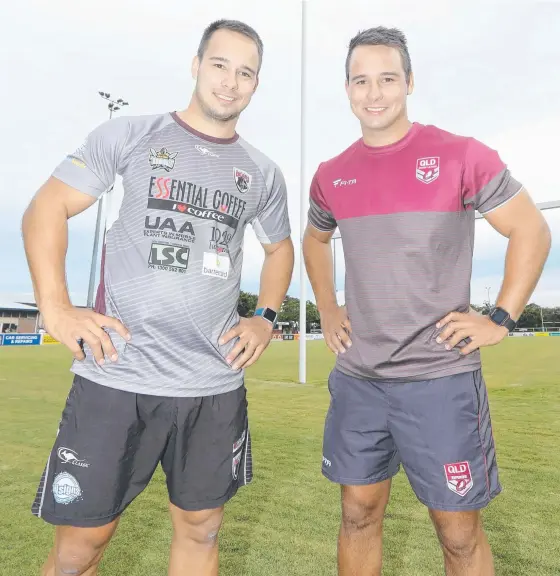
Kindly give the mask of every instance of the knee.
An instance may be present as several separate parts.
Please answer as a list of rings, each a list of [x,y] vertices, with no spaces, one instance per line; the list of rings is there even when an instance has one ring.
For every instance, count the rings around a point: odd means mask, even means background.
[[[445,552],[451,556],[459,560],[466,560],[472,557],[478,544],[481,533],[481,526],[468,523],[462,525],[460,524],[449,525],[438,529],[438,534],[440,542]]]
[[[196,544],[212,547],[216,545],[223,518],[223,511],[221,509],[214,511],[188,512],[182,512],[179,518],[175,517],[174,528],[175,537],[186,539]]]
[[[358,532],[370,528],[381,528],[385,509],[384,503],[374,500],[366,500],[350,498],[344,498],[342,506],[342,524],[344,529],[348,532]]]
[[[66,576],[79,576],[83,574],[96,564],[101,549],[95,546],[77,545],[66,545],[58,548],[56,552],[55,561],[57,573]]]

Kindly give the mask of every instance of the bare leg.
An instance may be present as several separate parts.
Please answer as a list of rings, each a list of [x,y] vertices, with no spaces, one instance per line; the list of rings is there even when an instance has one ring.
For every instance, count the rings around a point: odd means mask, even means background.
[[[173,527],[173,538],[171,548],[169,571],[169,576],[218,576],[218,533],[220,529],[223,517],[223,507],[209,510],[192,512],[183,511],[170,503],[170,508]]]
[[[483,530],[479,511],[452,512],[430,510],[430,516],[435,527],[444,555],[446,576],[494,576],[494,565],[491,550],[486,536]]]
[[[338,570],[339,576],[381,576],[382,558],[382,540],[383,518],[390,494],[391,480],[387,480],[377,484],[365,486],[342,486],[342,517],[338,545]]]
[[[41,576],[97,576],[97,568],[105,550],[118,525],[118,519],[103,527],[89,528],[84,528],[65,526],[57,526],[55,536],[55,543],[41,571]]]

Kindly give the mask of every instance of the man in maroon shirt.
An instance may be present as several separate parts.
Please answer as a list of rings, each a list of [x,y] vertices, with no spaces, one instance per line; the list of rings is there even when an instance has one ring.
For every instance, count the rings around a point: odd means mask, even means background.
[[[339,155],[320,164],[311,184],[309,218],[302,249],[321,317],[321,324],[327,345],[338,357],[329,378],[331,404],[326,418],[323,454],[323,475],[342,486],[342,519],[338,545],[338,564],[340,576],[380,576],[382,557],[382,523],[392,479],[402,464],[417,498],[428,507],[445,559],[446,573],[457,576],[494,575],[492,554],[481,524],[480,512],[501,490],[498,474],[486,388],[481,371],[480,347],[498,344],[515,325],[537,283],[550,249],[550,229],[524,187],[516,180],[495,151],[471,137],[459,136],[408,120],[406,102],[413,89],[413,77],[405,36],[396,29],[376,28],[359,33],[350,43],[346,65],[346,86],[351,108],[361,125],[362,137]],[[470,309],[470,285],[476,209],[497,231],[509,239],[504,281],[493,312],[485,317]],[[337,226],[343,239],[346,269],[346,307],[338,307],[333,282],[330,240]]]

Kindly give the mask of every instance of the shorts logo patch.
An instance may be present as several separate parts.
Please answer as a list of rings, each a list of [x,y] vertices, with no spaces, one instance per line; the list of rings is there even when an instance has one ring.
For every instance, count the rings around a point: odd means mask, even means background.
[[[87,468],[91,465],[84,460],[80,460],[78,454],[73,450],[64,447],[60,447],[57,452],[58,457],[62,462],[81,467]]]
[[[246,431],[244,430],[242,435],[233,445],[233,452],[235,453],[243,444],[245,440],[246,436]]]
[[[58,503],[67,505],[81,497],[82,493],[80,485],[74,476],[66,472],[61,472],[54,478],[52,489],[55,501]]]
[[[440,157],[427,157],[425,158],[417,159],[416,172],[416,178],[422,182],[428,184],[434,181],[439,177],[440,171]]]
[[[233,169],[234,179],[237,188],[239,192],[243,194],[249,191],[251,185],[252,179],[252,175],[245,171],[234,167]]]
[[[474,484],[471,473],[470,466],[468,461],[446,464],[444,466],[448,488],[453,492],[463,497],[471,490]]]
[[[232,475],[234,480],[238,479],[238,474],[239,466],[243,452],[242,451],[233,457],[232,466]]]

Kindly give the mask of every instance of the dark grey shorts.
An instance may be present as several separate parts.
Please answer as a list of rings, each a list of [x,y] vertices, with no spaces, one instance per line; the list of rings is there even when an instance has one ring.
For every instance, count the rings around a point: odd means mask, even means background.
[[[220,507],[236,493],[239,487],[248,484],[252,478],[251,447],[245,386],[221,395],[195,398],[174,398],[131,393],[99,385],[76,375],[59,424],[58,434],[40,482],[32,510],[33,514],[52,524],[91,527],[107,524],[121,514],[147,485],[160,461],[165,472],[170,501],[183,510],[202,510]]]
[[[403,382],[377,382],[357,379],[344,374],[335,368],[328,377],[331,402],[326,418],[323,451],[323,474],[334,482],[345,485],[363,485],[376,483],[395,476],[402,464],[417,498],[429,508],[443,510],[465,510],[482,508],[501,492],[486,387],[480,370],[425,381]]]

